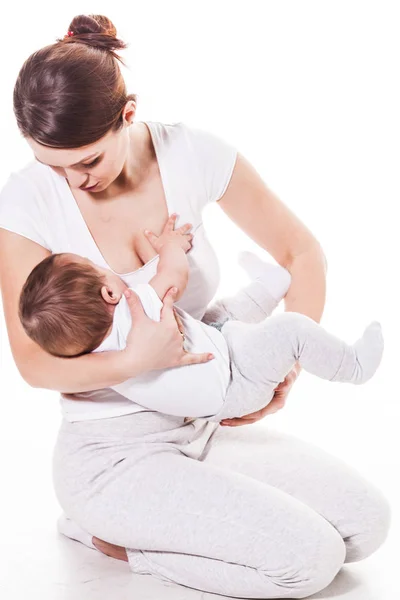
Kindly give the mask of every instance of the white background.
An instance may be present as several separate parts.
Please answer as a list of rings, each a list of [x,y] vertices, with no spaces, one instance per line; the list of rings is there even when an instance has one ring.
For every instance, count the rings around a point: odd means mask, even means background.
[[[363,387],[329,383],[303,372],[289,395],[286,408],[256,426],[277,427],[309,440],[353,464],[387,493],[393,505],[393,530],[385,546],[373,557],[348,569],[341,584],[331,588],[330,597],[361,598],[365,600],[394,598],[397,592],[395,542],[400,533],[398,508],[399,458],[399,356],[398,237],[400,116],[399,65],[399,3],[395,1],[224,1],[138,1],[122,2],[88,2],[8,4],[0,38],[1,76],[1,143],[0,184],[4,183],[10,171],[22,167],[33,155],[17,129],[12,109],[12,88],[23,61],[34,51],[64,35],[73,16],[82,13],[107,14],[117,26],[119,36],[131,44],[123,54],[130,70],[123,69],[129,91],[139,94],[137,120],[179,121],[211,131],[235,145],[254,165],[271,189],[298,215],[320,241],[328,261],[326,305],[321,325],[350,343],[357,339],[371,320],[381,321],[385,338],[385,357],[375,377]],[[60,420],[57,392],[30,388],[19,375],[10,352],[4,320],[1,313],[0,459],[1,463],[0,530],[0,590],[6,589],[8,598],[32,597],[73,598],[133,598],[139,577],[126,572],[126,566],[56,536],[55,522],[60,512],[51,484],[51,453]],[[237,250],[250,248],[271,259],[228,219],[216,204],[203,213],[206,227],[220,259],[222,277],[218,297],[235,291],[248,280],[236,263]],[[160,595],[161,584],[139,576],[144,598]],[[198,598],[198,592],[178,587],[161,591],[167,598]],[[96,583],[82,588],[83,571],[89,556]],[[126,595],[117,595],[123,581]]]

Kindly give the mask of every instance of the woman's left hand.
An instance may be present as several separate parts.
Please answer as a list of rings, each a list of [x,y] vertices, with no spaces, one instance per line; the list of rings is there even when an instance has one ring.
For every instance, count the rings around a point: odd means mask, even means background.
[[[290,390],[300,373],[301,367],[298,362],[295,365],[285,378],[275,389],[274,396],[267,406],[255,412],[238,418],[224,419],[220,422],[220,425],[233,427],[251,424],[263,418],[267,415],[272,414],[283,408]]]
[[[182,321],[174,308],[173,309],[173,313],[178,326],[179,331],[184,334],[185,332],[184,327]]]

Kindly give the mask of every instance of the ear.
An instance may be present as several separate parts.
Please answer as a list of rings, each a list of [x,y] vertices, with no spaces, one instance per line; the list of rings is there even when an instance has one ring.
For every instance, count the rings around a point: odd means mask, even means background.
[[[119,303],[120,298],[118,298],[110,287],[104,285],[101,289],[101,294],[106,303],[114,305]]]
[[[122,117],[124,124],[128,126],[132,124],[134,120],[136,109],[136,105],[135,101],[131,100],[129,100],[125,105],[124,109],[123,110]]]

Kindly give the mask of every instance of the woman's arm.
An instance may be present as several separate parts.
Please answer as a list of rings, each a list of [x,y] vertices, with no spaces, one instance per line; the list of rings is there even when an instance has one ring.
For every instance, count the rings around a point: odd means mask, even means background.
[[[127,379],[154,369],[162,369],[190,364],[201,364],[213,359],[213,355],[206,353],[189,353],[184,350],[181,337],[173,311],[173,305],[176,300],[173,292],[170,289],[163,299],[160,323],[147,318],[139,299],[132,295],[128,302],[132,317],[132,327],[129,333],[125,350],[86,354],[72,359],[55,357],[47,353],[28,337],[21,324],[18,314],[19,297],[24,283],[32,269],[42,260],[50,254],[49,250],[37,243],[23,236],[0,227],[0,285],[6,324],[12,354],[19,372],[26,382],[33,387],[55,390],[70,394],[100,389],[121,383]],[[140,338],[140,344],[135,343]]]
[[[32,269],[51,252],[38,244],[16,233],[0,228],[0,286],[2,294],[3,308],[12,355],[19,371],[24,380],[33,387],[43,388],[70,393],[94,390],[120,383],[128,377],[127,365],[120,351],[88,354],[75,358],[58,358],[47,353],[28,337],[21,324],[18,314],[19,297],[24,283]],[[134,377],[135,366],[131,364],[129,369]]]
[[[326,297],[326,277],[327,263],[319,242],[311,232],[300,220],[267,186],[255,169],[242,155],[238,154],[234,170],[225,194],[218,200],[218,204],[231,219],[258,244],[268,252],[277,262],[291,273],[292,278],[291,285],[285,299],[285,310],[302,313],[319,322],[323,313]]]
[[[285,311],[301,312],[319,323],[324,308],[326,295],[326,277],[327,263],[320,244],[311,232],[289,208],[270,190],[254,168],[242,155],[238,154],[234,170],[225,194],[217,202],[227,215],[246,233],[272,256],[277,262],[291,273],[292,278],[290,287],[285,299]],[[221,421],[221,425],[238,426],[254,423],[266,416],[279,410],[284,406],[287,396],[302,368],[297,362],[295,366],[287,375],[284,381],[279,384],[271,401],[267,406],[257,412],[237,418]]]

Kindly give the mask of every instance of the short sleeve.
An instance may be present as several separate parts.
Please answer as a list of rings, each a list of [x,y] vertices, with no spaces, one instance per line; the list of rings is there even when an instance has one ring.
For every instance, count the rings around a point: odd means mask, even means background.
[[[0,227],[23,236],[39,244],[49,250],[51,250],[48,243],[45,238],[45,219],[40,207],[35,189],[30,181],[16,173],[12,173],[0,191]]]
[[[215,202],[219,200],[225,192],[231,178],[236,161],[237,155],[237,151],[235,147],[215,134],[210,133],[201,129],[185,126],[188,142],[194,156],[197,167],[199,171],[200,179],[203,184],[207,202]]]

